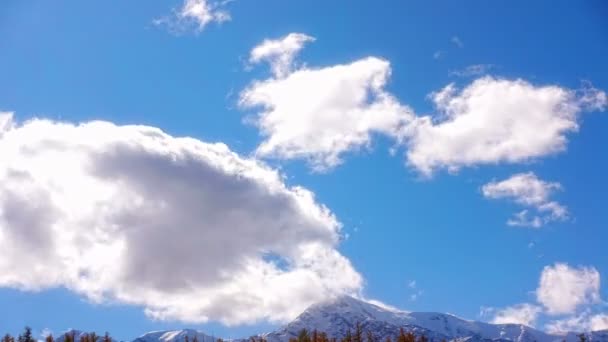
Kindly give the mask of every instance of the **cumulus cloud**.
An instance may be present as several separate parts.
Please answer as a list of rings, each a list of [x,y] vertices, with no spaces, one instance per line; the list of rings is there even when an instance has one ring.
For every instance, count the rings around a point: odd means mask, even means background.
[[[407,156],[408,163],[424,175],[429,176],[438,169],[446,169],[452,172],[458,171],[461,167],[489,164],[522,162],[564,151],[567,144],[567,134],[579,130],[578,118],[581,112],[589,110],[604,110],[607,104],[606,94],[588,85],[579,90],[571,90],[556,86],[537,86],[523,80],[507,80],[486,76],[476,80],[460,91],[453,83],[430,95],[438,111],[437,116],[426,116],[418,117],[414,126],[406,131],[405,138],[408,147]]]
[[[529,326],[534,326],[535,322],[542,310],[539,306],[527,303],[523,303],[500,309],[488,308],[484,308],[481,313],[485,314],[492,313],[493,315],[491,322],[495,324],[521,324]]]
[[[285,159],[306,159],[315,170],[322,171],[330,169],[340,164],[344,153],[369,146],[375,132],[395,137],[399,135],[404,125],[412,120],[413,114],[409,108],[400,104],[385,88],[391,72],[390,63],[382,58],[368,57],[350,63],[318,68],[311,68],[304,66],[294,67],[293,59],[304,43],[313,40],[307,35],[291,34],[276,41],[266,41],[252,51],[251,57],[252,61],[269,60],[275,77],[260,81],[256,81],[240,93],[240,105],[244,108],[260,108],[253,121],[265,139],[256,149],[257,155]]]
[[[568,317],[563,319],[555,320],[548,322],[545,327],[548,332],[558,334],[564,334],[570,332],[587,332],[604,330],[608,329],[608,314],[593,314],[589,311],[586,311],[580,314]]]
[[[265,61],[269,63],[275,77],[282,78],[289,74],[293,68],[294,58],[304,46],[307,42],[312,42],[316,39],[303,33],[291,33],[281,39],[273,40],[267,39],[257,46],[253,48],[250,54],[249,62],[253,64]]]
[[[520,79],[510,80],[486,76],[478,78],[461,89],[453,83],[429,95],[437,110],[431,115],[417,115],[385,89],[391,74],[390,62],[382,58],[371,56],[348,63],[319,67],[310,67],[296,61],[296,57],[306,44],[315,41],[313,37],[300,33],[292,33],[278,39],[264,41],[250,51],[249,64],[268,62],[273,75],[265,80],[254,81],[240,93],[239,102],[241,108],[257,110],[250,121],[258,127],[263,140],[256,150],[258,156],[281,159],[305,159],[316,170],[328,170],[340,164],[347,153],[371,146],[372,137],[378,133],[395,140],[395,147],[404,147],[407,163],[424,176],[431,177],[438,169],[456,172],[461,168],[488,164],[529,162],[545,156],[561,152],[567,148],[568,134],[578,131],[581,112],[604,110],[608,104],[607,94],[595,88],[588,82],[583,82],[582,88],[574,90],[558,86],[535,85]],[[479,64],[452,73],[463,76],[476,76],[486,72],[493,66]],[[530,215],[522,211],[518,216],[522,222]]]
[[[549,314],[563,314],[574,313],[579,306],[587,304],[599,303],[600,299],[599,288],[600,290],[600,273],[593,267],[572,267],[563,263],[557,263],[552,266],[547,266],[543,269],[538,287],[536,291],[537,301],[543,305]]]
[[[600,273],[593,267],[572,267],[564,263],[555,263],[544,268],[541,274],[538,287],[535,292],[537,304],[525,303],[515,305],[502,309],[498,309],[491,307],[481,307],[480,317],[492,316],[491,322],[500,324],[515,323],[533,326],[540,315],[550,316],[561,315],[569,315],[563,318],[548,321],[544,326],[546,331],[559,334],[568,332],[595,331],[608,329],[608,315],[601,313],[592,312],[601,302],[599,291],[600,287]]]
[[[363,281],[349,261],[337,251],[341,224],[329,210],[315,200],[313,193],[301,187],[285,185],[281,174],[256,160],[241,158],[222,143],[210,144],[191,138],[173,137],[152,126],[118,126],[109,122],[98,121],[75,124],[38,119],[17,123],[6,113],[0,116],[0,246],[3,253],[0,263],[0,286],[29,290],[65,287],[95,301],[115,301],[143,306],[149,316],[159,319],[173,319],[192,322],[218,321],[228,324],[248,323],[260,320],[284,321],[292,318],[309,304],[333,295],[358,292]]]
[[[220,23],[231,20],[230,14],[225,9],[225,5],[230,1],[196,0],[184,0],[181,7],[173,10],[172,16],[163,17],[155,20],[154,24],[167,27],[172,31],[177,33],[192,29],[197,33],[203,31],[211,22]]]
[[[533,208],[538,214],[531,217],[527,209],[515,214],[508,222],[509,225],[520,226],[531,226],[537,228],[548,222],[556,220],[563,220],[567,218],[568,214],[567,208],[557,202],[550,200],[551,195],[557,190],[562,190],[561,184],[554,182],[547,182],[540,179],[532,172],[516,174],[505,180],[501,181],[495,181],[485,184],[482,188],[482,193],[486,198],[497,199],[507,199],[523,206]]]

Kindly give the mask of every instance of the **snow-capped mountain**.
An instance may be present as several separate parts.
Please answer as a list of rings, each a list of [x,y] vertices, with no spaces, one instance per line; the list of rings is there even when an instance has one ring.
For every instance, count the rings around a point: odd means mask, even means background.
[[[466,320],[449,314],[426,312],[408,312],[385,308],[347,296],[342,296],[310,307],[294,320],[280,330],[264,335],[271,342],[283,342],[296,335],[303,329],[325,331],[329,336],[340,337],[345,335],[348,330],[353,331],[358,321],[362,325],[363,331],[371,331],[378,341],[382,341],[389,336],[394,338],[401,328],[418,336],[423,335],[434,341],[442,340],[459,342],[494,341],[535,342],[574,342],[578,341],[577,335],[572,333],[565,336],[549,334],[524,325],[516,324],[493,324]],[[595,342],[608,342],[608,331],[590,333],[591,339]]]
[[[184,342],[187,336],[189,342],[195,341],[195,337],[198,342],[217,342],[218,338],[211,336],[199,331],[191,329],[182,329],[184,330],[164,331],[156,331],[147,333],[139,337],[131,342]]]
[[[394,339],[401,328],[418,336],[424,335],[432,342],[446,341],[457,342],[579,342],[577,333],[570,333],[566,335],[553,335],[521,324],[495,324],[466,320],[450,314],[426,312],[407,312],[383,307],[348,296],[341,296],[309,307],[293,321],[276,331],[259,335],[271,342],[287,342],[289,338],[296,337],[302,329],[324,331],[330,337],[342,338],[350,329],[352,333],[359,322],[364,331],[371,331],[378,341],[383,341],[389,336]],[[196,336],[199,342],[217,342],[218,337],[213,337],[196,330],[186,329],[187,330],[159,331],[144,334],[130,342],[185,342],[185,336],[192,342]],[[590,342],[608,342],[608,329],[587,334]],[[248,339],[224,340],[228,342],[248,342],[249,338]]]
[[[388,336],[394,338],[401,328],[416,335],[423,335],[434,341],[462,339],[482,340],[489,339],[501,339],[522,342],[526,341],[547,342],[553,342],[556,338],[540,331],[527,327],[513,324],[499,325],[469,321],[448,314],[407,312],[389,309],[347,296],[343,296],[325,302],[313,305],[293,321],[280,330],[266,335],[269,341],[283,341],[296,335],[303,328],[310,330],[315,329],[327,332],[329,336],[343,337],[348,330],[353,331],[358,321],[361,325],[364,331],[371,331],[381,342]]]

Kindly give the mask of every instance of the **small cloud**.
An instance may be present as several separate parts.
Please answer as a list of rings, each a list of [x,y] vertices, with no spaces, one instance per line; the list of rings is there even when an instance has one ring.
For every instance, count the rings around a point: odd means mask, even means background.
[[[425,292],[422,290],[417,288],[418,284],[417,284],[416,280],[410,280],[407,284],[408,288],[412,290],[414,292],[412,293],[411,293],[409,297],[410,301],[415,301]]]
[[[463,48],[464,46],[464,44],[461,39],[457,36],[453,36],[451,39],[451,42],[457,46],[459,48]]]
[[[485,74],[487,74],[490,70],[494,68],[494,65],[490,64],[477,64],[471,65],[466,67],[462,69],[450,71],[449,74],[450,76],[461,77],[468,77],[479,76]]]
[[[600,295],[600,273],[593,267],[572,267],[563,263],[557,263],[554,265],[545,267],[542,272],[539,286],[536,291],[537,301],[543,305],[549,314],[571,314],[576,312],[577,308],[582,305],[597,303],[601,302]]]
[[[493,317],[491,322],[495,324],[521,324],[529,326],[533,326],[538,316],[542,312],[542,308],[536,305],[526,303],[522,303],[502,309],[486,308],[482,308],[482,313],[486,315],[492,314]]]
[[[249,63],[254,64],[265,61],[270,64],[273,74],[278,78],[283,78],[293,71],[294,67],[294,58],[303,48],[305,44],[315,41],[315,38],[302,33],[291,33],[279,39],[267,39],[252,49],[250,53]]]
[[[419,290],[414,293],[410,295],[410,301],[416,301],[421,295],[422,297],[423,292],[422,290]]]
[[[538,228],[549,222],[559,220],[564,220],[568,218],[568,211],[566,207],[555,201],[550,200],[551,195],[556,191],[562,189],[561,184],[556,182],[547,182],[540,179],[532,172],[515,174],[508,179],[498,182],[492,182],[485,184],[482,188],[482,192],[484,197],[492,199],[510,199],[516,203],[523,206],[534,209],[536,213],[531,213],[529,209],[525,209],[515,214],[508,220],[507,224],[513,226],[524,226]]]
[[[444,54],[444,52],[440,50],[436,51],[433,55],[433,59],[437,60],[442,58]]]
[[[194,0],[184,0],[181,7],[172,11],[172,15],[163,17],[153,20],[153,24],[157,26],[165,26],[170,32],[178,34],[192,29],[196,33],[200,33],[211,23],[222,23],[231,20],[231,16],[224,8],[230,1]]]

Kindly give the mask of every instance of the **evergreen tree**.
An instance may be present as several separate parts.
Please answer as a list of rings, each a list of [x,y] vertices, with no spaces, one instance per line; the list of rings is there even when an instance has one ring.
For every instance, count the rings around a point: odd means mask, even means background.
[[[350,330],[351,329],[348,329],[346,334],[342,340],[342,342],[353,342],[353,339],[352,334]]]
[[[23,342],[36,342],[32,335],[32,331],[30,327],[26,326],[24,329],[23,335],[21,336]]]
[[[89,334],[85,333],[80,335],[79,342],[90,342],[89,339]]]
[[[54,339],[52,334],[48,334],[45,338],[45,342],[54,342]]]
[[[15,342],[15,340],[10,334],[6,334],[3,338],[2,336],[1,342]]]
[[[361,325],[359,322],[357,322],[355,328],[355,332],[353,336],[353,342],[364,342],[363,339],[363,333]]]
[[[311,342],[310,336],[307,330],[306,329],[302,329],[298,335],[297,342]]]
[[[64,336],[64,342],[75,342],[75,334],[72,330],[71,332],[67,332]]]
[[[102,342],[113,342],[108,332],[106,332],[103,337],[102,340]]]

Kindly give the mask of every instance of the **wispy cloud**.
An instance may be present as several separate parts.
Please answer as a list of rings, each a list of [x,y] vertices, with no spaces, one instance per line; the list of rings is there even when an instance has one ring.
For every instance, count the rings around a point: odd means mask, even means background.
[[[181,8],[173,9],[171,15],[165,16],[154,20],[153,23],[158,26],[162,26],[167,27],[172,33],[182,33],[191,30],[197,33],[201,33],[210,23],[222,23],[231,20],[231,16],[225,7],[230,1],[196,0],[184,0]]]
[[[459,48],[463,48],[464,46],[464,44],[462,40],[457,36],[453,36],[451,39],[451,42]]]
[[[477,64],[471,65],[466,67],[462,69],[453,70],[449,72],[449,76],[464,77],[469,77],[478,76],[486,74],[496,66],[489,64]]]
[[[508,222],[509,225],[518,226],[529,226],[538,228],[549,222],[557,220],[565,220],[568,216],[568,211],[566,207],[557,202],[549,199],[555,191],[563,189],[560,183],[552,182],[547,182],[540,179],[532,172],[516,174],[505,180],[499,182],[495,181],[485,184],[482,188],[483,197],[494,199],[509,199],[520,205],[536,210],[536,214],[532,216],[529,209],[525,209],[517,213]]]

